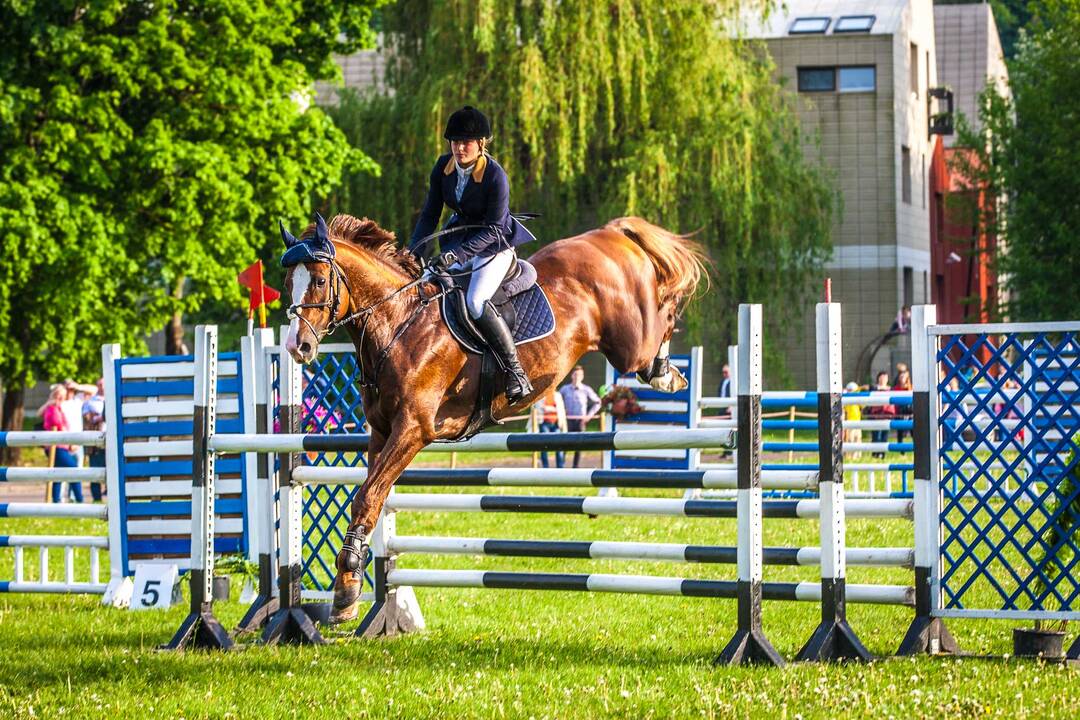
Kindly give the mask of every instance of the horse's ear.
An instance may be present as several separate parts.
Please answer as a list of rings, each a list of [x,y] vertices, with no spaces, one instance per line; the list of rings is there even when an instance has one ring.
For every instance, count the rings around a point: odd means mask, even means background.
[[[279,218],[279,226],[282,238],[286,247],[291,248],[299,242],[285,227],[282,221]]]
[[[319,212],[315,212],[315,219],[316,226],[315,231],[315,237],[319,245],[320,244],[326,245],[330,244],[328,229],[325,221]]]

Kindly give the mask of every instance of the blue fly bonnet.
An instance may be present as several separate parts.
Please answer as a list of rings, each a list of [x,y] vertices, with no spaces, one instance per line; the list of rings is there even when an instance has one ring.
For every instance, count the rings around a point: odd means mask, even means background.
[[[312,262],[331,263],[337,253],[335,247],[329,239],[327,225],[321,214],[315,213],[315,235],[305,240],[299,240],[290,233],[279,219],[279,227],[286,249],[280,260],[281,266],[287,268],[303,263]]]

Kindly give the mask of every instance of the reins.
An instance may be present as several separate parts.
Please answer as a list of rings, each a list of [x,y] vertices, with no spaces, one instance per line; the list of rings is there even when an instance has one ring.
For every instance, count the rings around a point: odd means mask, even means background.
[[[377,390],[377,376],[391,349],[429,304],[445,295],[448,291],[442,287],[434,294],[425,298],[419,287],[428,280],[425,271],[430,270],[430,265],[421,265],[421,275],[395,290],[385,297],[342,318],[337,318],[341,295],[340,288],[343,283],[349,294],[350,302],[354,295],[347,277],[333,257],[321,258],[330,265],[334,279],[331,285],[330,298],[322,303],[299,303],[290,305],[285,312],[289,319],[298,319],[306,325],[318,342],[339,328],[363,319],[359,325],[360,339],[357,345],[358,349],[362,347],[369,321],[375,308],[391,300],[407,290],[416,287],[419,302],[410,317],[400,324],[389,342],[378,354],[370,380],[364,369],[362,352],[357,353],[360,386]],[[317,331],[310,321],[299,314],[298,309],[330,309],[330,320],[323,331]],[[441,230],[424,237],[413,246],[413,252],[417,251],[432,240],[445,235],[469,229],[492,227],[486,224],[469,224]],[[438,271],[439,276],[452,278],[469,276],[494,261],[494,254],[481,265],[458,272]],[[501,244],[505,239],[497,228]]]

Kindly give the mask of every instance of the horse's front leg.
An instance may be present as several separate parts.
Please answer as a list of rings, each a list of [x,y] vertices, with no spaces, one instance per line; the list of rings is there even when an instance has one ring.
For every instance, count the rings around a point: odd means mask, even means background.
[[[665,340],[661,345],[658,353],[647,370],[638,372],[637,376],[640,381],[648,384],[653,388],[659,391],[671,393],[685,389],[688,385],[688,381],[680,369],[670,363],[670,340]]]
[[[425,444],[422,439],[419,425],[414,422],[404,422],[395,426],[384,442],[376,446],[374,433],[369,453],[369,475],[352,501],[352,519],[336,561],[337,577],[335,582],[332,623],[341,623],[357,617],[357,603],[362,589],[362,575],[369,551],[367,537],[376,524],[386,499],[395,481]]]

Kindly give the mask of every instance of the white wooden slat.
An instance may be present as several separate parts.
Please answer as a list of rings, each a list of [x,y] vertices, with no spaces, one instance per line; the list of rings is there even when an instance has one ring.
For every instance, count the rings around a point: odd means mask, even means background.
[[[124,403],[121,407],[121,414],[124,419],[138,418],[189,417],[193,415],[193,400],[173,400],[165,401],[155,400]],[[218,400],[217,409],[218,414],[237,414],[239,410],[239,404],[236,398]]]
[[[129,520],[127,524],[129,536],[154,536],[191,534],[193,522],[189,519],[174,519],[170,520],[152,519],[150,520]],[[214,524],[215,534],[238,534],[243,532],[243,518],[216,518]]]
[[[125,364],[121,366],[121,375],[123,379],[139,380],[146,379],[166,379],[189,378],[194,376],[194,363],[189,361],[176,362]],[[237,375],[237,363],[233,360],[218,363],[219,377],[230,377]]]
[[[192,440],[173,440],[169,441],[125,442],[122,449],[126,458],[134,458],[180,456],[191,456],[193,449]]]
[[[127,482],[126,487],[126,493],[128,497],[135,498],[156,497],[171,498],[175,497],[184,498],[190,498],[192,485],[190,480],[172,480],[168,481],[152,480],[144,482]],[[237,478],[232,479],[215,479],[216,497],[241,494],[242,481]]]

